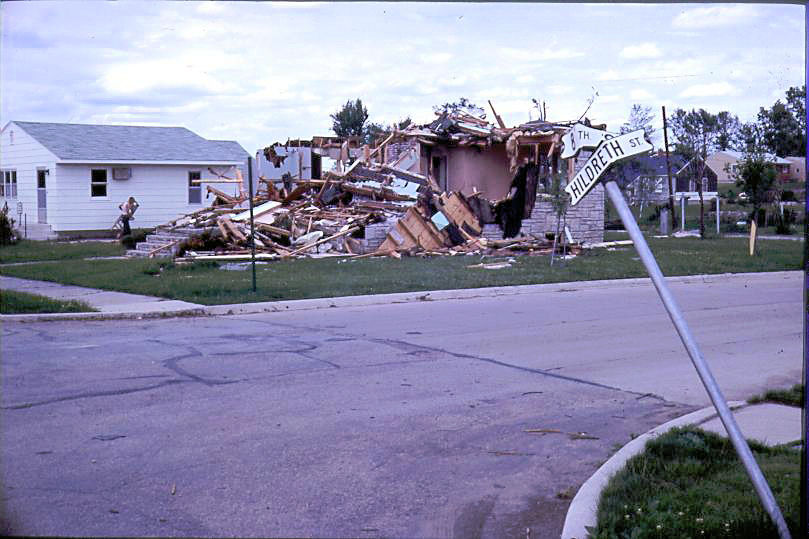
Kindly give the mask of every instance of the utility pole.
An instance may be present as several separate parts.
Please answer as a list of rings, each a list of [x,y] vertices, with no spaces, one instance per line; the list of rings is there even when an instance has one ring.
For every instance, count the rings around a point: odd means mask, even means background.
[[[250,237],[251,255],[252,277],[252,289],[254,293],[257,291],[256,276],[255,253],[255,237],[254,216],[253,193],[253,182],[252,159],[251,155],[248,159],[248,186],[250,221],[250,227],[251,233]]]
[[[675,204],[674,199],[674,188],[671,175],[671,171],[669,155],[669,150],[667,134],[667,123],[665,106],[662,106],[662,112],[664,128],[664,139],[667,173],[669,197],[669,207],[671,218],[671,227],[674,228],[676,221],[676,217],[674,208]]]

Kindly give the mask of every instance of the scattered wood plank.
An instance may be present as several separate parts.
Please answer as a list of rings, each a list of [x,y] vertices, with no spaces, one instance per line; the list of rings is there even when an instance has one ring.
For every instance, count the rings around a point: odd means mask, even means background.
[[[286,257],[292,256],[306,251],[321,244],[325,243],[334,239],[354,232],[361,227],[356,226],[354,227],[350,227],[347,229],[327,237],[308,244],[287,254]]]

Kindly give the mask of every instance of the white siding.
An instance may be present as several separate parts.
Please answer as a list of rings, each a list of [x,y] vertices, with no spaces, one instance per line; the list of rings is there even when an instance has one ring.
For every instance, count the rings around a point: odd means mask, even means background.
[[[254,182],[260,175],[267,179],[280,180],[284,173],[288,173],[296,179],[300,176],[301,179],[311,179],[312,170],[311,163],[311,148],[307,147],[289,147],[288,150],[284,150],[284,146],[279,148],[283,151],[288,151],[287,158],[276,168],[265,156],[263,151],[257,151],[254,166]]]
[[[203,180],[215,178],[204,166],[154,165],[115,165],[130,167],[132,172],[129,180],[112,180],[112,165],[82,165],[62,164],[56,166],[56,180],[50,200],[49,215],[54,231],[109,229],[119,214],[118,205],[126,201],[130,196],[134,196],[140,205],[130,226],[137,228],[153,227],[185,214],[209,205],[213,197],[206,198],[206,184],[202,184],[202,204],[188,204],[188,172],[199,171]],[[91,197],[90,186],[91,169],[107,169],[107,197]],[[235,194],[238,190],[236,184],[211,184],[227,194]],[[228,167],[214,166],[214,170],[225,172]]]
[[[37,167],[47,168],[51,173],[47,178],[48,192],[48,204],[52,204],[53,198],[50,188],[53,183],[53,173],[56,159],[54,155],[15,124],[11,121],[3,130],[0,136],[0,169],[6,170],[11,169],[17,171],[17,198],[0,197],[0,207],[7,202],[11,216],[16,222],[18,218],[17,207],[18,202],[22,202],[24,214],[27,214],[27,222],[31,224],[37,222],[36,172]]]

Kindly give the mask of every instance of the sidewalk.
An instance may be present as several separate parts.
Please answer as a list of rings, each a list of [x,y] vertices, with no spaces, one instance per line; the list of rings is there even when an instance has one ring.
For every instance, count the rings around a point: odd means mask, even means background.
[[[476,298],[565,291],[576,289],[635,286],[648,286],[652,283],[648,277],[610,280],[603,280],[446,290],[440,290],[325,298],[218,305],[203,305],[182,301],[118,292],[107,291],[49,282],[29,280],[0,275],[0,289],[21,291],[57,299],[84,301],[99,311],[87,313],[55,313],[0,315],[1,321],[34,321],[84,319],[112,319],[202,315],[215,316],[222,315],[266,313],[341,307],[356,307],[387,304]],[[755,277],[761,273],[720,274],[667,277],[669,283],[706,283]],[[767,274],[786,276],[803,272],[795,271],[767,272]]]
[[[114,318],[125,317],[204,314],[201,305],[175,300],[119,292],[107,291],[50,282],[29,280],[3,276],[0,279],[0,289],[25,292],[62,300],[78,300],[88,304],[100,312],[20,315],[2,315],[2,320],[35,320],[89,318]]]
[[[675,419],[657,427],[634,439],[618,451],[583,484],[569,506],[562,534],[562,539],[584,539],[589,535],[585,527],[595,527],[597,523],[597,509],[601,493],[612,476],[621,470],[629,459],[643,451],[648,441],[663,434],[676,427],[692,425],[726,437],[726,431],[713,407],[708,407]],[[769,403],[751,405],[737,401],[728,403],[745,438],[757,440],[767,445],[773,446],[802,440],[802,408]]]

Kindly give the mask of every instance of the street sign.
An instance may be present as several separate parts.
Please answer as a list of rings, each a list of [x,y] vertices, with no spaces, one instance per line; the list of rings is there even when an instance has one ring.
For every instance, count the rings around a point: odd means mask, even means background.
[[[562,138],[564,144],[564,148],[561,154],[561,158],[566,159],[573,157],[582,149],[591,149],[596,148],[602,141],[620,136],[617,134],[592,128],[576,122],[571,128]]]
[[[654,147],[644,139],[644,130],[639,130],[612,138],[604,138],[582,168],[566,186],[565,190],[571,197],[570,206],[576,205],[595,185],[600,177],[612,164],[633,156],[651,151]]]

